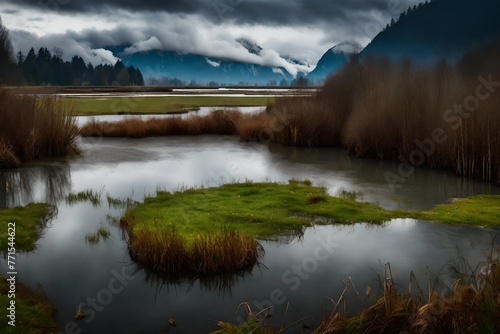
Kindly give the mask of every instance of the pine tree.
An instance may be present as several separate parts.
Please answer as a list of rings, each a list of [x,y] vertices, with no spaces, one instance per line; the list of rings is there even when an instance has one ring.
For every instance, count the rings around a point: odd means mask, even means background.
[[[2,23],[1,16],[0,19],[0,83],[13,84],[18,83],[21,79],[21,75],[16,65],[14,57],[14,53],[9,33],[6,27]]]

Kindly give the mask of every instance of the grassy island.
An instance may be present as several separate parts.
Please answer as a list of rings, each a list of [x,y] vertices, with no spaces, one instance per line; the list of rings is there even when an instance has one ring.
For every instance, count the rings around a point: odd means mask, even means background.
[[[425,212],[394,210],[386,210],[370,203],[354,201],[350,196],[338,197],[329,196],[325,188],[313,186],[310,181],[292,181],[287,184],[267,183],[248,183],[230,184],[215,188],[190,189],[174,193],[158,192],[156,196],[146,198],[143,203],[127,211],[120,221],[129,236],[129,252],[136,261],[154,271],[163,272],[182,272],[198,274],[229,272],[253,266],[261,254],[261,247],[255,239],[276,239],[281,236],[300,235],[304,228],[316,224],[351,224],[361,222],[379,224],[395,218],[412,218],[447,223],[460,223],[481,226],[499,225],[500,219],[500,196],[476,196],[437,206],[432,210]]]

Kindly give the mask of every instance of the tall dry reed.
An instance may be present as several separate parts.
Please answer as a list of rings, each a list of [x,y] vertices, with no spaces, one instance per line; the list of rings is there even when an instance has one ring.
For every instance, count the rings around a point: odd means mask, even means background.
[[[497,333],[500,329],[500,263],[498,259],[489,258],[487,264],[482,272],[470,273],[462,278],[458,277],[448,293],[440,296],[436,291],[431,290],[427,298],[420,294],[402,293],[397,292],[391,274],[384,281],[384,294],[372,305],[361,310],[359,314],[349,317],[340,314],[337,305],[331,315],[325,318],[319,326],[313,333],[318,334],[351,333],[420,333],[478,333]]]
[[[478,178],[492,182],[500,183],[500,86],[500,68],[497,61],[500,57],[500,42],[484,49],[473,50],[454,66],[442,61],[431,66],[415,65],[408,61],[393,62],[388,59],[368,57],[362,60],[355,58],[335,75],[329,78],[320,92],[313,98],[284,98],[276,101],[275,112],[288,113],[290,121],[274,135],[273,140],[284,145],[318,146],[342,146],[355,156],[365,158],[391,159],[407,162],[416,166],[427,166],[438,169],[451,169],[461,176]],[[484,84],[492,80],[494,84]]]
[[[31,95],[18,95],[10,91],[1,89],[0,94],[0,168],[16,167],[25,162],[37,159],[62,156],[72,153],[76,153],[77,149],[74,143],[78,135],[78,129],[68,107],[58,102],[54,98],[38,97]]]

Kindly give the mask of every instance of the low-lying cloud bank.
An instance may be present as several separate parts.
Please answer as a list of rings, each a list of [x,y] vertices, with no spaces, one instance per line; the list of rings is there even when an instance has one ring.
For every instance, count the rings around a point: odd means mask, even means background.
[[[361,0],[355,1],[333,0],[329,1],[317,0],[169,0],[134,1],[130,0],[56,0],[44,1],[20,0],[2,0],[0,11],[5,24],[11,31],[15,49],[26,53],[31,47],[61,48],[66,59],[76,54],[93,63],[107,62],[114,63],[119,56],[108,51],[108,47],[124,46],[126,55],[153,50],[163,50],[202,55],[212,60],[221,59],[282,68],[294,76],[299,72],[309,73],[326,49],[346,40],[354,40],[365,46],[392,18],[398,17],[399,13],[420,0]],[[250,51],[238,41],[249,36],[263,49],[258,52]],[[286,58],[293,58],[300,61],[291,63]]]

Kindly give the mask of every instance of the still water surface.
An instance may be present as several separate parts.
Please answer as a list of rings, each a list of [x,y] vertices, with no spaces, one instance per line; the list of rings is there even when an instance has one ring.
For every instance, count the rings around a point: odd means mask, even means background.
[[[184,186],[215,186],[221,183],[246,180],[287,182],[290,178],[308,179],[327,188],[332,195],[340,189],[363,192],[363,200],[379,203],[384,208],[426,209],[454,198],[483,193],[500,193],[500,189],[490,184],[457,178],[453,174],[420,169],[394,193],[386,183],[383,173],[396,170],[397,166],[391,163],[353,159],[342,150],[327,148],[296,148],[239,142],[236,137],[212,136],[140,139],[85,139],[80,143],[84,153],[81,157],[33,164],[0,174],[0,207],[21,205],[34,201],[52,202],[58,206],[58,214],[37,244],[37,250],[29,254],[19,254],[17,267],[20,280],[33,288],[40,284],[58,309],[57,318],[61,333],[66,331],[79,304],[96,299],[94,315],[77,323],[82,333],[193,333],[204,333],[215,329],[218,320],[236,322],[244,310],[237,311],[239,303],[246,301],[255,309],[270,306],[270,300],[274,300],[273,314],[267,321],[277,327],[285,326],[303,318],[289,332],[309,332],[302,327],[318,325],[322,315],[332,310],[332,304],[325,297],[339,298],[348,273],[362,294],[368,285],[378,286],[376,272],[383,274],[383,263],[390,262],[403,292],[407,287],[410,271],[414,271],[422,287],[450,261],[465,255],[473,265],[483,259],[483,251],[487,250],[495,230],[435,224],[410,220],[396,220],[381,226],[362,224],[350,226],[319,226],[307,229],[302,238],[277,242],[261,241],[266,253],[260,266],[240,276],[221,279],[171,282],[149,274],[135,265],[129,258],[120,230],[108,222],[106,215],[118,216],[120,212],[109,207],[105,201],[99,208],[84,202],[70,207],[65,201],[66,194],[87,189],[101,190],[115,197],[131,197],[138,201],[159,188],[172,191]],[[93,247],[85,243],[84,236],[97,230],[101,225],[111,230],[112,238]],[[353,294],[347,311],[357,310],[358,302]],[[133,279],[114,280],[118,274],[133,275]],[[178,327],[168,328],[168,318],[175,318]],[[1,260],[1,270],[5,270],[5,262]]]
[[[169,114],[147,115],[110,115],[88,116],[84,116],[76,117],[78,127],[81,126],[93,120],[100,121],[114,122],[132,118],[139,118],[145,120],[155,118],[170,118],[175,117],[188,118],[195,115],[200,116],[205,116],[211,113],[212,111],[220,109],[234,109],[236,108],[220,107],[200,107],[199,110],[195,110],[191,111],[181,114]],[[263,111],[266,107],[257,106],[253,107],[239,107],[237,108],[240,112],[249,114],[258,112]]]

